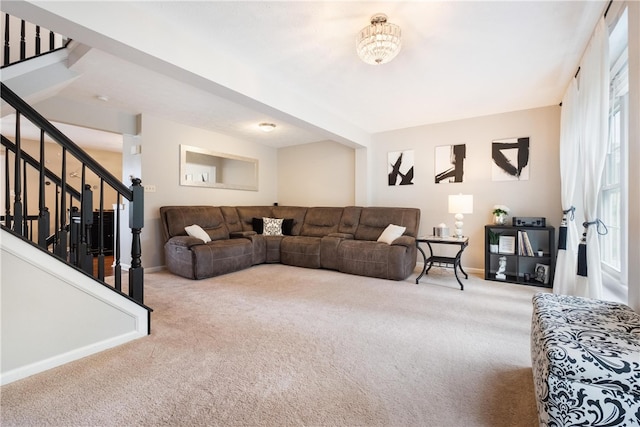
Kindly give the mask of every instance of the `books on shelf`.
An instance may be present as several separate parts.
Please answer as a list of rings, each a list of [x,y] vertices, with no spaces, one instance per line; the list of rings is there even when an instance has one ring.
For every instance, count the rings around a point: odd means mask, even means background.
[[[526,256],[534,256],[534,254],[530,241],[528,234],[525,230],[518,230],[518,254]]]

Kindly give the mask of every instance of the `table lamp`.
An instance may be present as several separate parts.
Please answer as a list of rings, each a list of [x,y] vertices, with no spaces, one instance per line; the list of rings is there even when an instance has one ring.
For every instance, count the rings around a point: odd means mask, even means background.
[[[455,237],[459,238],[463,237],[463,222],[464,214],[468,214],[473,213],[473,195],[468,195],[459,194],[457,195],[448,195],[448,212],[454,214],[455,221]]]

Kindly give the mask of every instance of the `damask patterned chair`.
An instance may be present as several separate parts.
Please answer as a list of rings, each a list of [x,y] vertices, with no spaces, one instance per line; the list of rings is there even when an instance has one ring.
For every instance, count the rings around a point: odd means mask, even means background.
[[[540,426],[640,426],[640,316],[629,307],[619,303],[545,293],[537,293],[533,298],[533,308],[531,342],[532,365]]]

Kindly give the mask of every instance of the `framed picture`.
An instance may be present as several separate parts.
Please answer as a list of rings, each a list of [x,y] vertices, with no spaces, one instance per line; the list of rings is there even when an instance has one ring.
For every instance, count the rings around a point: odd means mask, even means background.
[[[504,181],[525,180],[529,180],[529,137],[522,138],[514,138],[492,141],[492,181]]]
[[[549,265],[548,265],[537,263],[535,267],[534,278],[535,281],[545,284],[548,284],[549,280]]]
[[[464,168],[464,160],[466,156],[466,144],[460,144],[456,145],[440,146],[435,147],[435,183],[454,183],[463,182]]]
[[[515,236],[500,236],[499,239],[499,246],[498,250],[500,254],[515,254]]]
[[[404,151],[388,152],[388,186],[405,185],[413,185],[414,173],[414,150],[408,150]]]

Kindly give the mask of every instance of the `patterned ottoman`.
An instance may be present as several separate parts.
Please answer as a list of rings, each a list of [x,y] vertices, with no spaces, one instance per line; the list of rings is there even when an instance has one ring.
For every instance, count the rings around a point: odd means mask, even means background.
[[[540,426],[640,426],[640,316],[629,307],[623,304],[570,296],[557,295],[548,293],[537,293],[533,298],[533,307],[531,341],[532,365]]]

